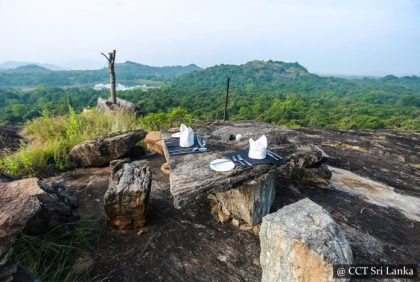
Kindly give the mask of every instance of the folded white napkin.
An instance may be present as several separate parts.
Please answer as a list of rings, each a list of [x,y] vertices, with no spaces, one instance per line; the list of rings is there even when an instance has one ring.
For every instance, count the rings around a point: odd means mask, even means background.
[[[194,145],[194,132],[193,132],[192,128],[185,126],[187,125],[181,124],[180,129],[180,146],[183,147],[190,147]]]
[[[250,147],[248,155],[250,159],[265,159],[266,157],[267,143],[267,139],[265,135],[264,135],[259,138],[259,139],[255,141],[251,138],[249,139]]]

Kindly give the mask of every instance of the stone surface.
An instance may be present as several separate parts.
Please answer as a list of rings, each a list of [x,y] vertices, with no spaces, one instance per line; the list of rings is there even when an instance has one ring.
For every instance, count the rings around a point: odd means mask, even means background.
[[[414,196],[420,196],[420,185],[418,184],[420,180],[420,133],[388,130],[363,130],[351,129],[347,130],[329,129],[320,129],[302,128],[296,130],[303,134],[304,138],[315,144],[320,145],[330,157],[328,163],[333,166],[348,170],[361,176],[369,178],[386,184],[393,187],[402,193]]]
[[[151,131],[153,132],[148,132],[145,138],[145,142],[147,146],[147,150],[150,152],[159,153],[157,154],[163,155],[164,154],[162,146],[162,142],[161,132],[159,131]]]
[[[333,174],[331,183],[334,188],[335,189],[357,196],[369,203],[383,207],[392,208],[399,211],[409,219],[420,222],[420,198],[409,195],[398,193],[397,189],[388,185],[358,175],[347,170],[333,167],[329,167]]]
[[[104,197],[104,209],[110,223],[115,227],[119,229],[135,229],[144,226],[146,222],[146,214],[150,191],[152,181],[152,177],[150,169],[145,163],[140,161],[132,162],[131,163],[127,160],[119,163],[113,168],[110,180],[110,185]]]
[[[121,157],[130,152],[140,140],[146,136],[146,132],[142,130],[138,130],[134,131],[130,131],[125,133],[117,133],[87,141],[77,145],[72,148],[69,154],[69,162],[75,167],[85,167],[102,166],[106,165],[113,160]]]
[[[144,116],[144,112],[137,106],[131,102],[127,101],[123,99],[117,98],[117,104],[112,103],[110,100],[106,100],[102,98],[99,97],[97,101],[97,108],[98,112],[117,111],[125,111],[134,113],[137,117],[142,117]]]
[[[292,281],[334,281],[333,276],[333,264],[351,264],[353,261],[352,251],[344,233],[327,212],[320,206],[308,199],[304,199],[293,204],[286,206],[274,213],[264,217],[260,232],[261,251],[260,262],[263,272],[261,281],[279,281],[283,282]]]
[[[209,197],[212,203],[212,209],[213,213],[217,212],[219,220],[224,223],[226,221],[231,217],[244,220],[248,224],[253,226],[261,222],[262,218],[269,212],[275,196],[276,180],[274,173],[270,173],[261,176],[256,179],[246,182],[240,187],[228,190],[228,191],[216,193],[213,197]]]
[[[314,181],[313,173],[327,160],[327,156],[320,147],[315,145],[299,132],[278,127],[264,122],[245,121],[239,122],[211,123],[205,126],[193,128],[196,133],[203,133],[208,135],[208,152],[201,154],[193,154],[170,156],[167,151],[167,147],[163,144],[164,153],[170,167],[170,184],[175,206],[179,208],[211,193],[223,192],[240,186],[246,182],[267,174],[275,173],[282,176],[288,180],[292,179],[297,182],[301,181],[307,169],[309,174],[303,180],[315,184],[319,184],[323,187],[327,186],[329,179],[324,177],[328,175],[322,170],[321,179]],[[224,173],[216,172],[210,169],[209,163],[215,159],[224,158],[225,153],[246,148],[249,144],[249,138],[257,138],[264,134],[267,136],[269,148],[282,157],[289,163],[285,166],[261,165],[250,167],[239,167]],[[229,141],[230,134],[240,134],[244,137],[239,141]],[[171,133],[161,133],[164,140],[171,138]]]
[[[106,277],[113,281],[261,281],[261,269],[259,265],[260,239],[249,232],[241,232],[232,226],[234,220],[226,224],[221,224],[211,217],[208,202],[199,201],[182,209],[175,209],[169,187],[169,179],[160,169],[164,159],[157,154],[146,158],[153,172],[153,179],[148,212],[148,224],[146,233],[140,236],[130,231],[123,235],[103,224],[94,235],[95,248],[94,265],[90,277]],[[351,246],[355,263],[377,264],[382,263],[416,263],[420,265],[420,222],[409,219],[398,210],[389,206],[373,204],[347,190],[337,189],[311,189],[296,182],[292,184],[281,183],[280,189],[276,190],[276,199],[272,207],[273,211],[307,197],[327,210],[344,231]],[[420,171],[415,169],[416,159],[419,134],[403,132],[364,131],[346,130],[335,131],[327,129],[296,129],[301,133],[293,137],[293,132],[287,133],[299,143],[303,137],[320,146],[330,155],[328,162],[366,178],[393,187],[396,194],[416,196],[409,190],[419,188],[417,175]],[[102,187],[104,182],[108,183],[110,167],[78,169],[64,172],[58,177],[65,179],[69,189],[81,199],[80,214],[85,218],[94,218],[103,223],[103,203],[97,203],[94,199],[102,199],[109,185]],[[340,142],[368,149],[366,153],[336,145]],[[378,190],[371,190],[368,184],[363,188],[375,198],[375,192],[382,193],[382,186],[377,186]],[[376,153],[379,149],[389,151],[391,155],[387,156]],[[225,262],[218,260],[219,255],[227,258]],[[397,156],[404,157],[408,162],[401,162]],[[287,146],[290,139],[286,139],[281,143]],[[332,185],[336,184],[333,171]],[[328,139],[332,141],[329,147]],[[379,139],[385,136],[386,140]]]

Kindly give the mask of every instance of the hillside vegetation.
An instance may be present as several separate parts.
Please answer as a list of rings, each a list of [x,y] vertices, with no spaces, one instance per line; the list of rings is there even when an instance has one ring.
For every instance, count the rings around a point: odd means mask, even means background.
[[[13,69],[0,70],[0,87],[24,87],[37,86],[41,84],[47,84],[52,86],[94,85],[94,84],[108,81],[108,69],[104,68],[96,70],[71,70],[55,71],[36,65],[19,66]],[[128,61],[127,62],[115,65],[115,69],[118,75],[119,82],[128,85],[139,84],[143,79],[154,80],[168,80],[189,72],[200,69],[197,65],[179,66],[175,66],[155,67]]]
[[[346,79],[331,77],[322,77],[311,73],[298,63],[288,63],[272,61],[252,61],[242,65],[219,65],[202,70],[189,69],[189,72],[178,76],[159,89],[151,89],[145,90],[137,89],[118,93],[119,97],[132,101],[149,114],[146,118],[147,123],[159,127],[166,123],[166,113],[175,108],[180,108],[190,114],[193,119],[208,120],[221,119],[223,115],[223,108],[227,76],[231,78],[231,87],[229,105],[230,120],[253,119],[261,120],[288,127],[330,127],[334,128],[395,129],[420,131],[420,78],[416,76],[398,78],[391,75],[382,78]],[[94,106],[98,96],[107,97],[107,93],[84,88],[59,89],[44,85],[28,92],[16,89],[0,90],[0,123],[17,124],[40,115],[41,111],[45,109],[54,114],[66,114],[69,104],[77,111],[87,106]],[[127,78],[123,72],[117,69],[117,82]],[[125,67],[129,68],[131,63],[127,62]],[[22,84],[28,83],[22,80]]]

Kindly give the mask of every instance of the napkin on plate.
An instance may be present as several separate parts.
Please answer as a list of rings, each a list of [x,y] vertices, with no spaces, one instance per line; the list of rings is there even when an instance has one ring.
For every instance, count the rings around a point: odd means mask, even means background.
[[[181,124],[180,129],[180,147],[189,147],[193,145],[194,145],[194,133],[192,129],[192,128],[185,126],[187,125]]]
[[[255,141],[251,138],[249,139],[250,147],[248,155],[250,159],[265,159],[266,157],[267,143],[267,139],[265,135],[264,135],[259,138],[259,139]]]

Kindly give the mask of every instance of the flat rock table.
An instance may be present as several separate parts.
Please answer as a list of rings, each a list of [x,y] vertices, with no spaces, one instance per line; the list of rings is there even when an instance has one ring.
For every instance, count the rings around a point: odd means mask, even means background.
[[[268,213],[274,198],[278,166],[266,164],[249,167],[236,166],[233,170],[226,172],[215,172],[209,166],[210,162],[216,159],[225,158],[224,153],[247,148],[249,144],[249,138],[258,138],[263,134],[267,136],[269,148],[282,156],[286,145],[286,136],[293,135],[297,132],[278,127],[267,123],[250,121],[251,122],[221,123],[213,123],[203,126],[194,128],[195,134],[204,134],[208,136],[207,146],[209,150],[203,153],[195,153],[183,155],[170,155],[166,144],[162,142],[164,153],[170,168],[170,191],[174,198],[175,207],[180,208],[199,199],[210,195],[220,203],[221,207],[228,216],[233,215],[242,219],[252,225],[258,224],[264,215]],[[242,134],[241,141],[229,140],[229,135]],[[162,140],[168,140],[172,138],[172,133],[162,133]]]

